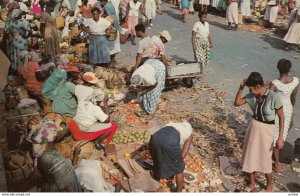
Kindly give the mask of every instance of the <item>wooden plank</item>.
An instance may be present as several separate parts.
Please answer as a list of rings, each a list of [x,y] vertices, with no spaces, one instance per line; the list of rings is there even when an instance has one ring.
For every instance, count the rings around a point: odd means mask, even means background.
[[[168,66],[166,67],[167,75],[168,76],[172,77],[173,76],[183,75],[187,74],[198,73],[201,71],[199,63],[188,63],[190,64],[185,64],[173,66]]]
[[[188,75],[181,75],[169,77],[166,77],[166,79],[175,79],[190,78],[196,78],[201,77],[204,75],[202,74],[190,74]]]

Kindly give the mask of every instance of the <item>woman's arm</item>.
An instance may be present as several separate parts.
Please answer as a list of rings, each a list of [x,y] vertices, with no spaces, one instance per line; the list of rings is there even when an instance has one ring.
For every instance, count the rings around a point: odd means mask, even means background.
[[[106,31],[106,36],[109,36],[111,32],[112,28],[112,26],[110,26],[106,29],[105,33]]]
[[[141,91],[142,89],[142,93],[141,94],[143,95],[157,87],[158,83],[158,82],[157,80],[155,84],[151,86],[148,86],[142,87]]]
[[[109,123],[110,121],[110,115],[109,108],[108,104],[107,104],[109,99],[107,95],[103,100],[103,101],[105,112],[108,116],[108,118],[102,123]]]
[[[245,79],[243,80],[242,81],[239,88],[238,92],[237,92],[234,104],[234,106],[238,106],[236,107],[243,105],[247,103],[245,98],[242,98],[243,91],[245,84]]]
[[[209,34],[208,38],[210,46],[211,49],[213,47],[212,42],[211,35]]]
[[[192,141],[193,137],[191,134],[190,137],[185,141],[182,151],[182,158],[186,158],[185,157],[187,154],[190,148]]]
[[[282,149],[284,145],[283,141],[283,137],[284,123],[284,118],[283,107],[280,107],[282,108],[276,110],[276,114],[278,115],[279,121],[279,134],[278,138],[276,142],[276,145],[278,149]]]
[[[141,64],[142,58],[142,53],[137,53],[136,62],[134,70],[136,70],[139,66]]]
[[[146,16],[145,9],[144,10],[143,6],[139,6],[141,7],[139,9],[141,13],[148,21],[148,17]]]
[[[296,101],[296,94],[297,96],[299,86],[296,86],[292,92],[291,97],[291,102],[294,108]]]

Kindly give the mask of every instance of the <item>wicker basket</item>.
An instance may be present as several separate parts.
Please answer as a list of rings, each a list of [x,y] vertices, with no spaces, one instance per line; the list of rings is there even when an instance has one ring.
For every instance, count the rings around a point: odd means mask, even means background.
[[[110,33],[107,37],[108,40],[111,41],[115,41],[117,37],[117,30],[113,27],[112,26]]]
[[[5,162],[9,160],[8,158],[11,154],[15,153],[20,155],[24,157],[26,159],[26,163],[21,167],[15,170],[5,170],[6,177],[8,181],[14,184],[18,184],[22,183],[27,179],[29,178],[33,170],[33,163],[32,159],[23,152],[22,151],[14,150],[16,151],[11,151],[4,156],[4,160]]]
[[[38,112],[41,110],[37,102],[33,104],[28,106],[28,107],[17,108],[18,113],[21,115],[30,114]]]

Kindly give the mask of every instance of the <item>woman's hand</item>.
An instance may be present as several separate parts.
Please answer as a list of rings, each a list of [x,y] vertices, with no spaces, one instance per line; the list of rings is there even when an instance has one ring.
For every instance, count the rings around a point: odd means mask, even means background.
[[[240,84],[240,90],[244,90],[246,84],[244,83],[246,83],[246,79],[243,79]]]
[[[284,147],[284,143],[282,138],[278,138],[276,142],[276,146],[279,150],[283,148]]]

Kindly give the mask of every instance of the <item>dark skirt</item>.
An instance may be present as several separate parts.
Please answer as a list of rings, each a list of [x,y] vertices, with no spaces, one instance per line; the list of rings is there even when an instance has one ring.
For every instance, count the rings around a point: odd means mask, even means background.
[[[109,63],[111,61],[110,54],[110,43],[104,35],[92,35],[90,36],[89,51],[89,62],[93,64]]]
[[[180,138],[179,134],[175,128],[170,126],[162,128],[154,134],[151,137],[149,144],[149,148],[152,158],[153,158],[154,168],[153,170],[154,176],[157,180],[172,177],[184,171],[185,166],[184,161],[181,154],[180,142]]]

